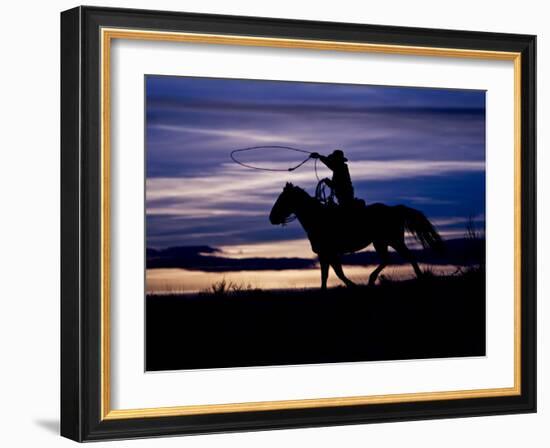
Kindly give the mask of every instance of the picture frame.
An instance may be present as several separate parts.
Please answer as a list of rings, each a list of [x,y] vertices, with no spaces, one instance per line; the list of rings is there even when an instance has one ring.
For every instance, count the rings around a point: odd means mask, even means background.
[[[97,440],[304,427],[536,412],[536,119],[536,37],[526,35],[290,20],[92,7],[78,7],[61,13],[61,435],[79,442]],[[430,392],[407,391],[403,393],[246,402],[119,409],[112,409],[111,352],[112,306],[110,291],[115,279],[110,269],[111,247],[117,237],[110,228],[113,203],[110,188],[116,173],[111,170],[111,141],[114,131],[111,127],[111,44],[116,40],[185,42],[209,46],[233,45],[252,49],[274,48],[355,54],[371,54],[509,61],[513,64],[514,130],[514,199],[514,242],[510,241],[514,255],[513,386]]]

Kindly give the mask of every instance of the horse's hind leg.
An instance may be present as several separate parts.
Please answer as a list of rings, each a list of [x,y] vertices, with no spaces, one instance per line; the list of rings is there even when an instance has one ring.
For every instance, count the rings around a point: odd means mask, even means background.
[[[370,274],[368,284],[369,286],[373,286],[377,278],[380,273],[388,264],[388,249],[386,244],[380,243],[374,243],[374,246],[378,255],[381,257],[381,262],[379,266]]]
[[[400,242],[392,245],[397,252],[400,256],[411,264],[418,279],[422,277],[422,272],[412,254],[410,250],[405,244],[404,242]]]
[[[348,278],[346,276],[344,273],[340,259],[338,257],[334,257],[331,261],[330,263],[334,271],[340,280],[342,280],[348,287],[355,286],[356,286],[356,284]]]

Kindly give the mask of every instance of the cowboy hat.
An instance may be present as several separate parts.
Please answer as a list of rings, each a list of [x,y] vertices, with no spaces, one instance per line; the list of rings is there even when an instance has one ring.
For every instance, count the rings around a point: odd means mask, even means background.
[[[346,162],[348,161],[347,157],[346,159],[342,150],[336,149],[338,150],[334,150],[328,157],[329,159],[337,161]]]

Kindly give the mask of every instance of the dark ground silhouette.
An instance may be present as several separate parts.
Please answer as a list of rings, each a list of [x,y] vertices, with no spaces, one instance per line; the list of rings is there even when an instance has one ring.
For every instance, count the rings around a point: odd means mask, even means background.
[[[426,278],[399,282],[383,282],[375,287],[333,288],[323,292],[318,289],[285,291],[263,290],[228,290],[222,287],[210,292],[192,295],[147,296],[146,301],[146,369],[150,371],[188,369],[277,365],[478,356],[485,356],[485,272],[478,270],[455,276]]]

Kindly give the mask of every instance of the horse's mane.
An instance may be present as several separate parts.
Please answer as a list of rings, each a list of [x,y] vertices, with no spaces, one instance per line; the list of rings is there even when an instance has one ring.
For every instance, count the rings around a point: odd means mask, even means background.
[[[300,193],[303,195],[306,195],[311,197],[304,189],[300,187],[293,184],[289,184],[288,183],[287,188],[291,188],[291,189]]]
[[[290,183],[289,182],[285,188],[291,189],[294,193],[296,193],[303,198],[309,200],[314,200],[314,196],[313,198],[307,191],[300,187],[292,184]]]

